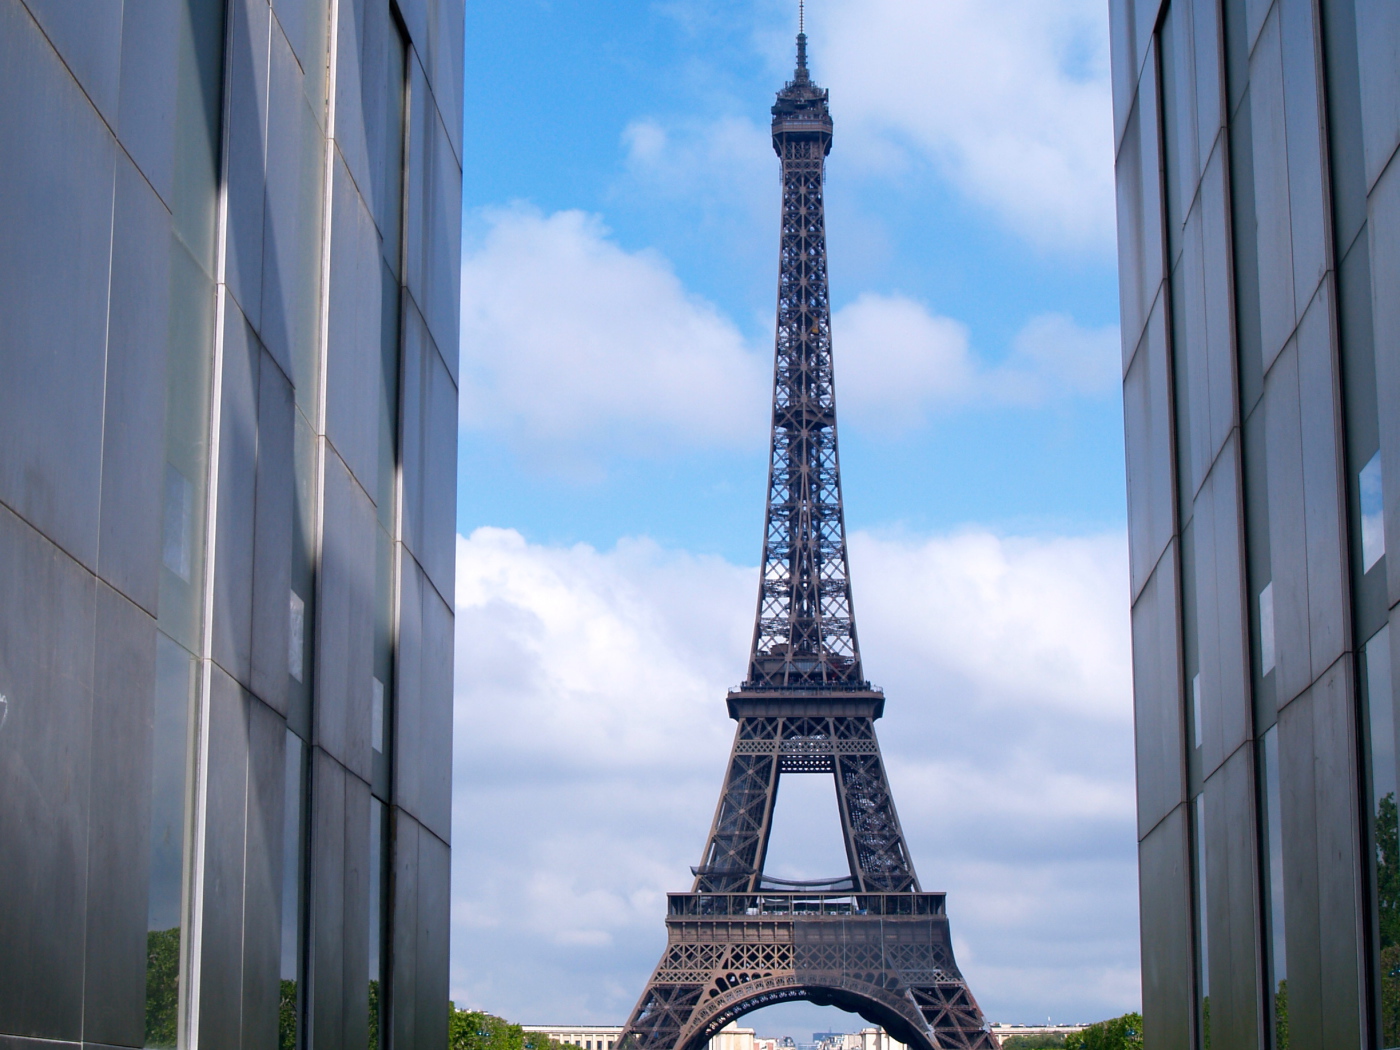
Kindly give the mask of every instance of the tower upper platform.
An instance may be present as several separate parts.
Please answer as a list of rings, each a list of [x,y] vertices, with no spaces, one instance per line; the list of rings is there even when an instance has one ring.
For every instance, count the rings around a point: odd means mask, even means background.
[[[814,84],[810,78],[806,58],[806,34],[800,32],[797,38],[797,64],[794,76],[777,95],[777,99],[772,109],[772,132],[774,148],[780,157],[787,157],[783,142],[795,140],[813,140],[822,142],[821,156],[830,152],[833,126],[828,104],[828,92]]]

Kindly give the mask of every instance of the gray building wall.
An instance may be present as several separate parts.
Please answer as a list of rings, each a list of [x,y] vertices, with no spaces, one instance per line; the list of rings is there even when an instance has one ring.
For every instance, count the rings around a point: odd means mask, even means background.
[[[1400,546],[1400,72],[1400,6],[1385,0],[1111,0],[1111,24],[1134,661],[1144,1019],[1148,1047],[1395,1047],[1400,1041],[1400,860],[1396,849],[1395,686],[1391,673],[1400,567],[1384,553]]]
[[[0,1046],[446,1047],[463,0],[0,0]]]

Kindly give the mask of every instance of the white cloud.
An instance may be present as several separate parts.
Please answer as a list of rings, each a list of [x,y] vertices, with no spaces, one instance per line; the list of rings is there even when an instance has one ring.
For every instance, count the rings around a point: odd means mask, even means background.
[[[765,434],[772,350],[753,348],[730,319],[709,302],[688,292],[662,256],[651,251],[630,252],[617,245],[599,219],[574,210],[546,215],[519,207],[485,212],[486,232],[478,247],[464,254],[462,292],[461,410],[464,427],[502,434],[519,450],[573,469],[607,453],[662,455],[681,447],[761,448]],[[1038,315],[1027,323],[1002,361],[992,366],[972,350],[966,326],[904,296],[866,293],[833,317],[842,419],[857,428],[891,431],[918,428],[932,411],[949,408],[1039,405],[1060,398],[1102,395],[1117,388],[1119,354],[1117,328],[1085,329],[1063,314]],[[662,131],[639,124],[632,135],[643,154],[653,148],[644,142]]]
[[[533,545],[509,530],[484,529],[458,541],[456,748],[454,830],[453,992],[458,1001],[487,1006],[521,1021],[574,1020],[618,1023],[630,1009],[663,944],[664,893],[688,887],[715,804],[732,731],[723,706],[724,691],[742,674],[752,620],[757,570],[627,540],[610,551]],[[996,1019],[1108,1015],[1137,1005],[1136,896],[1125,541],[1122,536],[1007,539],[972,530],[938,538],[854,533],[851,552],[866,671],[888,689],[888,714],[878,726],[895,795],[925,887],[946,890],[961,962],[980,1001]],[[835,811],[795,779],[785,797],[795,830],[775,832],[773,864],[795,873],[828,863],[804,853],[803,838],[829,832]]]
[[[1014,338],[1010,356],[994,373],[994,381],[1008,400],[1030,403],[1068,395],[1094,396],[1117,391],[1121,383],[1121,353],[1119,328],[1115,324],[1092,329],[1082,328],[1065,314],[1052,313],[1034,316]]]
[[[891,431],[918,426],[935,409],[961,405],[1002,406],[1040,405],[1059,398],[1103,396],[1118,386],[1119,339],[1116,325],[1087,330],[1062,313],[1033,316],[1014,338],[1010,352],[998,364],[990,365],[973,352],[965,324],[930,312],[927,307],[905,296],[865,293],[832,317],[841,416],[857,426]]]
[[[652,251],[628,252],[616,244],[598,218],[573,210],[546,216],[524,207],[484,212],[487,230],[482,243],[463,258],[461,408],[464,425],[505,433],[516,445],[538,455],[567,458],[604,445],[660,449],[679,444],[742,445],[763,439],[766,363],[749,350],[735,325],[711,304],[687,292],[664,258]]]
[[[1106,11],[1102,0],[940,0],[936,3],[901,0],[835,0],[812,8],[810,19],[815,76],[832,90],[837,125],[851,155],[886,164],[892,152],[910,151],[933,162],[964,194],[998,212],[1011,227],[1040,246],[1112,251],[1114,223],[1111,114]]]
[[[635,121],[625,127],[622,138],[628,173],[668,196],[684,194],[694,203],[696,194],[713,201],[740,202],[753,219],[772,219],[776,214],[778,202],[778,162],[772,149],[769,131],[742,117],[726,116],[710,121],[680,121],[667,126],[652,117]]]
[[[932,314],[921,304],[906,297],[866,293],[836,313],[832,322],[839,404],[842,415],[859,425],[906,427],[920,423],[930,404],[960,402],[972,396],[977,366],[971,355],[967,326],[955,320]]]

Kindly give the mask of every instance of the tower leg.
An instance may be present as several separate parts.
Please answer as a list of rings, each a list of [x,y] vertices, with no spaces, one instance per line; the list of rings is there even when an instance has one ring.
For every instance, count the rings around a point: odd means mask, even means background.
[[[779,768],[777,742],[779,719],[771,718],[740,719],[731,753],[723,789],[700,866],[696,870],[695,890],[713,892],[751,891],[756,889],[766,852],[778,784]]]

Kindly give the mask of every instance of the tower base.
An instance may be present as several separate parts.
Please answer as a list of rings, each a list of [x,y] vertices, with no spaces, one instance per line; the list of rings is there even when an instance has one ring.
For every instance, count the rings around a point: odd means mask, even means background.
[[[625,1029],[621,1050],[698,1050],[726,1024],[755,1009],[785,1001],[803,1000],[853,1011],[915,1050],[996,1050],[998,1044],[955,964],[942,893],[829,894],[769,893],[754,894],[682,893],[668,895],[667,947]]]

